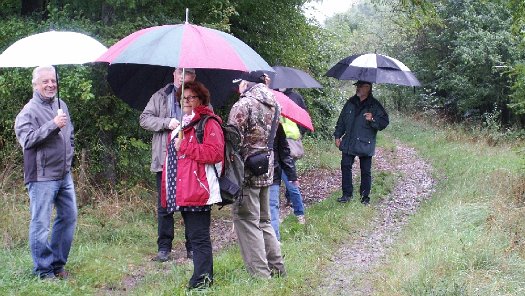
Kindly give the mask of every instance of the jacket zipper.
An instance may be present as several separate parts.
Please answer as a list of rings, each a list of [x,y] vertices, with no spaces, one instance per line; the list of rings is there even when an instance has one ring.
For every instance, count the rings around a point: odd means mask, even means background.
[[[202,188],[209,194],[207,195],[210,195],[210,191],[209,190],[205,185],[199,178],[196,171],[193,171],[194,175],[195,175],[197,180]]]

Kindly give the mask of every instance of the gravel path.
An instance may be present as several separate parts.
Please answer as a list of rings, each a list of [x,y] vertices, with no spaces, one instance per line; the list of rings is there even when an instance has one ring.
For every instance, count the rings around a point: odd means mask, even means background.
[[[380,266],[385,257],[404,225],[408,222],[410,215],[414,214],[422,201],[430,197],[433,190],[434,181],[431,175],[431,166],[419,157],[414,149],[397,143],[396,151],[389,156],[384,157],[385,152],[378,149],[378,154],[374,159],[374,170],[390,170],[401,175],[392,193],[376,205],[379,214],[371,222],[370,230],[362,232],[357,240],[348,245],[343,245],[332,259],[332,263],[326,269],[323,283],[313,295],[374,295],[369,276],[376,267]]]

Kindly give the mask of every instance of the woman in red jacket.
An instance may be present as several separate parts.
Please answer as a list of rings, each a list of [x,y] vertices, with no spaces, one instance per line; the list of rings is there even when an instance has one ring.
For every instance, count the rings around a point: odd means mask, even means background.
[[[177,139],[174,144],[177,151],[176,194],[176,206],[181,211],[185,226],[188,230],[189,238],[192,245],[193,255],[194,272],[189,284],[189,288],[207,288],[213,283],[213,265],[212,248],[210,234],[211,212],[211,206],[221,201],[217,172],[221,172],[224,154],[224,138],[220,124],[222,120],[208,107],[210,100],[210,93],[201,82],[189,82],[184,85],[184,92],[181,99],[181,88],[177,91],[176,95],[186,113],[183,118],[183,135],[181,140]],[[197,124],[204,116],[215,117],[206,121],[202,142],[197,140],[196,131]]]

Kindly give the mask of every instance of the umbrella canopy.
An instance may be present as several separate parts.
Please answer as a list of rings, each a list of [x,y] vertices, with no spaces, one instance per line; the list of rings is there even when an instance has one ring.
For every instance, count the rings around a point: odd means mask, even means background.
[[[227,33],[205,27],[184,23],[186,24],[156,26],[140,30],[129,35],[110,47],[108,51],[99,57],[97,61],[110,63],[108,74],[108,81],[115,94],[131,106],[138,109],[144,108],[152,94],[167,83],[173,81],[171,74],[174,68],[196,68],[197,80],[205,84],[210,90],[213,106],[221,106],[230,94],[230,87],[217,87],[213,85],[225,83],[229,86],[233,86],[231,82],[233,78],[239,77],[239,71],[251,71],[258,70],[273,71],[266,61],[251,48],[239,39]]]
[[[307,128],[313,132],[314,128],[312,123],[311,118],[307,111],[302,108],[294,102],[287,96],[283,93],[278,91],[272,90],[275,96],[276,100],[281,107],[281,115],[285,117],[298,124]]]
[[[105,46],[91,37],[77,32],[59,31],[50,31],[29,36],[19,40],[7,48],[0,56],[0,67],[34,67],[44,65],[81,64],[92,62],[108,49]]]
[[[290,67],[278,66],[274,66],[275,74],[272,78],[270,88],[274,89],[285,88],[322,88],[322,85],[307,73],[301,70],[294,68]]]
[[[173,74],[174,68],[150,65],[128,64],[114,64],[109,66],[107,79],[115,95],[121,99],[131,107],[141,111],[144,109],[152,94],[169,83],[173,83]],[[240,76],[241,71],[209,69],[196,69],[196,80],[203,83],[209,89],[211,96],[211,103],[214,108],[219,108],[226,104],[231,95],[237,92],[238,87],[231,82]]]
[[[324,75],[342,80],[361,80],[376,83],[384,83],[411,86],[420,86],[421,84],[407,66],[398,60],[384,55],[376,54],[362,54],[358,55],[352,55],[340,61]]]

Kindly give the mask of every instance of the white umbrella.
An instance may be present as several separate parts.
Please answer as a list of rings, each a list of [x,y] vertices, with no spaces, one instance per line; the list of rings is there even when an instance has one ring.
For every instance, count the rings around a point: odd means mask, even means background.
[[[50,31],[29,36],[19,40],[7,48],[0,56],[0,67],[33,67],[45,65],[82,64],[94,61],[108,49],[105,46],[90,36],[75,32],[61,31]]]
[[[101,55],[107,51],[107,47],[91,37],[81,33],[65,31],[50,31],[32,35],[19,40],[7,48],[0,56],[0,67],[32,67],[50,65],[81,64],[93,62]],[[58,71],[56,71],[57,89],[57,98],[59,98],[59,86]],[[60,109],[60,100],[58,100],[59,107]]]

